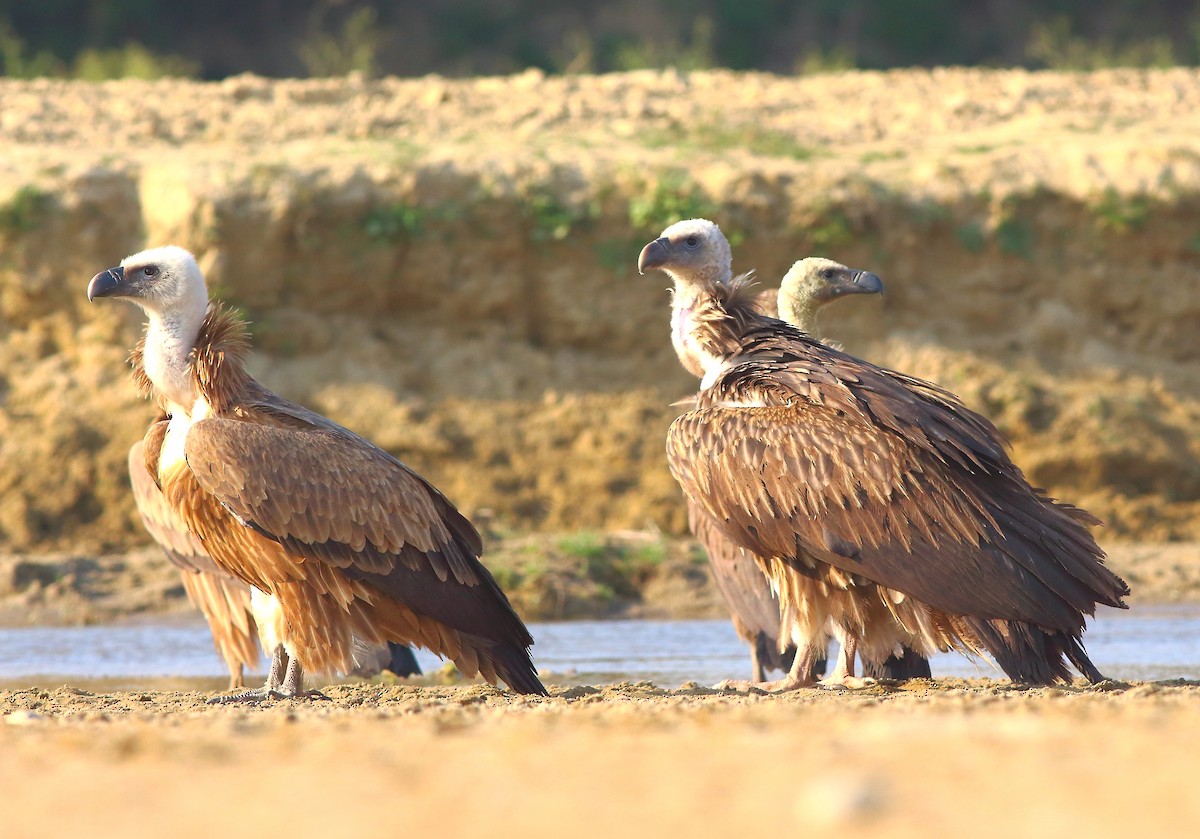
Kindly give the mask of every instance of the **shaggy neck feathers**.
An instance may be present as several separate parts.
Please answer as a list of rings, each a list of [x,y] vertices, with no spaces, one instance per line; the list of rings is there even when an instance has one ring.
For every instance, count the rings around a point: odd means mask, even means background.
[[[189,412],[197,398],[203,398],[212,411],[219,413],[230,409],[236,403],[252,380],[245,368],[245,360],[250,344],[244,321],[220,303],[212,303],[185,348],[179,334],[156,328],[156,317],[152,313],[146,334],[130,357],[134,380],[143,395],[153,395],[164,410],[170,410],[172,403],[179,409]]]
[[[672,340],[681,364],[691,373],[702,379],[723,363],[725,357],[737,350],[740,344],[740,337],[749,323],[761,318],[756,307],[752,272],[715,284],[688,284],[677,282],[674,292],[672,324]]]

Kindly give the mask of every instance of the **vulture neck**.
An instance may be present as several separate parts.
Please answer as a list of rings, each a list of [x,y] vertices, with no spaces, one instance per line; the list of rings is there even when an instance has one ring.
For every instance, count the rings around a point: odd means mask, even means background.
[[[168,402],[175,412],[190,414],[197,395],[191,363],[191,357],[204,317],[204,311],[164,314],[149,309],[143,363],[146,375],[160,396]]]
[[[702,379],[702,387],[707,387],[724,366],[725,358],[738,349],[740,333],[746,317],[754,317],[753,297],[748,293],[749,277],[739,277],[727,281],[715,283],[691,283],[676,281],[674,290],[672,324],[672,342],[681,363],[690,373]]]
[[[778,310],[780,319],[798,328],[809,335],[816,335],[818,306],[810,300],[802,305],[798,305],[794,295],[786,295],[781,291],[778,300]]]

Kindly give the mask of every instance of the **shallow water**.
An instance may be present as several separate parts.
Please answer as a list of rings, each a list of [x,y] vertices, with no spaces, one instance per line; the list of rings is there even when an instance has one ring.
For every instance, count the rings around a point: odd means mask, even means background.
[[[726,620],[702,621],[603,621],[533,624],[535,662],[553,683],[599,683],[646,680],[668,688],[692,679],[703,684],[749,676],[749,654]],[[124,625],[85,627],[0,629],[0,680],[39,677],[43,679],[224,676],[224,668],[214,651],[205,625],[191,622],[183,625]],[[1084,639],[1090,655],[1104,674],[1122,680],[1200,679],[1200,605],[1141,607],[1125,612],[1108,611],[1092,624]],[[934,658],[934,676],[1004,676],[988,663],[948,654]],[[417,656],[426,673],[442,666],[437,657],[419,649]]]

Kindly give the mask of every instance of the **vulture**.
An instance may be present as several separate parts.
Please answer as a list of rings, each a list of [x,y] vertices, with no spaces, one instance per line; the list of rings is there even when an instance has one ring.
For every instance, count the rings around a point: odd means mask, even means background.
[[[230,672],[230,690],[244,687],[244,667],[255,668],[260,660],[258,643],[272,652],[272,667],[283,668],[287,663],[277,660],[284,653],[279,641],[284,632],[278,621],[279,611],[270,598],[218,567],[168,503],[145,465],[143,442],[139,440],[131,447],[128,458],[129,475],[137,508],[145,529],[159,545],[170,562],[178,568],[189,600],[205,616],[217,650]],[[375,647],[360,642],[355,644],[353,675],[370,678],[387,669],[401,677],[420,675],[421,669],[411,649],[407,646],[393,643]],[[167,419],[163,414],[156,421]]]
[[[828,624],[841,630],[843,645],[833,681],[852,679],[856,651],[876,660],[902,643],[924,656],[951,649],[989,656],[1015,682],[1038,685],[1071,679],[1071,665],[1092,683],[1104,679],[1083,648],[1082,634],[1098,603],[1122,609],[1129,587],[1103,564],[1104,555],[1088,529],[1097,519],[1032,487],[1009,456],[1002,436],[992,424],[939,386],[859,360],[757,310],[749,275],[732,276],[729,244],[713,222],[697,219],[675,223],[641,250],[638,268],[664,270],[674,281],[672,341],[683,365],[703,380],[694,407],[672,423],[667,440],[668,466],[686,494],[728,539],[753,553],[779,593],[784,619],[800,652],[786,678],[763,687],[780,691],[812,683],[811,664]]]
[[[705,548],[716,584],[730,610],[735,630],[751,647],[752,683],[764,683],[767,669],[789,671],[797,648],[791,643],[780,644],[780,603],[759,563],[746,549],[730,541],[701,509],[689,499],[688,514],[691,530]],[[856,270],[829,259],[810,257],[796,262],[784,277],[778,291],[767,290],[757,294],[756,305],[766,316],[783,318],[814,337],[818,311],[830,302],[849,296],[883,293],[883,285],[878,276],[870,272]],[[894,679],[930,678],[929,660],[912,650],[903,648],[888,652],[884,660],[864,659],[864,676]],[[819,654],[813,668],[814,676],[824,672],[824,657]]]
[[[274,394],[258,382],[246,370],[249,342],[244,322],[230,309],[209,301],[205,280],[193,256],[181,247],[169,246],[145,250],[94,276],[87,287],[88,298],[126,298],[143,309],[148,321],[145,335],[130,359],[140,391],[154,398],[167,418],[152,424],[143,441],[144,466],[168,504],[218,568],[248,585],[277,610],[282,654],[275,658],[265,687],[224,698],[248,702],[305,696],[304,673],[351,672],[356,642],[418,644],[452,660],[466,676],[480,675],[520,693],[546,695],[529,654],[533,638],[480,558],[483,543],[476,529],[434,486],[382,449],[326,418]]]

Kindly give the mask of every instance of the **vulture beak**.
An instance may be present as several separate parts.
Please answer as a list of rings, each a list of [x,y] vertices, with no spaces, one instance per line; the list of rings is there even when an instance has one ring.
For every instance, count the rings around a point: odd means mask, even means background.
[[[118,266],[96,274],[91,280],[87,288],[87,294],[89,302],[101,297],[107,297],[120,296],[125,282],[124,268]]]
[[[876,274],[865,271],[852,271],[848,279],[841,279],[830,289],[832,297],[838,297],[848,294],[881,294],[885,290],[882,281]]]
[[[856,274],[850,287],[846,288],[848,293],[882,294],[884,290],[884,286],[881,279],[876,274],[865,271],[861,271]]]
[[[638,261],[638,269],[640,274],[644,274],[646,270],[660,267],[668,261],[670,253],[669,241],[665,236],[647,244],[640,253]]]

